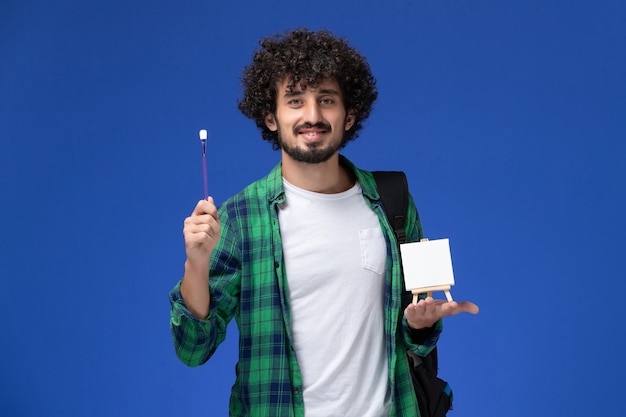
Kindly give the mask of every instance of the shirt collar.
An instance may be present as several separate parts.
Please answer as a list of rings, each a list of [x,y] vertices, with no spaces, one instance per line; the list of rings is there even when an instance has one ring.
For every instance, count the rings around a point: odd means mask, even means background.
[[[379,195],[376,188],[375,182],[371,173],[358,168],[344,156],[340,154],[339,157],[339,163],[354,173],[355,176],[362,189],[362,194],[371,200],[379,200]],[[282,164],[280,161],[270,172],[266,178],[266,182],[268,201],[271,203],[275,203],[279,204],[283,203],[285,197],[282,176]]]

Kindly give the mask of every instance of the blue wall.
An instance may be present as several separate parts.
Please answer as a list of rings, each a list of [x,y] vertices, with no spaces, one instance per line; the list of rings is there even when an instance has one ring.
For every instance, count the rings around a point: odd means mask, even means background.
[[[452,382],[456,398],[454,416],[622,416],[620,380],[626,369],[622,353],[625,344],[622,259],[626,204],[624,169],[626,150],[626,3],[619,1],[400,1],[376,2],[350,1],[182,2],[160,1],[3,1],[0,5],[0,257],[1,330],[0,343],[0,416],[112,416],[227,415],[228,393],[233,382],[237,339],[235,327],[209,364],[189,370],[175,358],[170,338],[168,293],[183,272],[182,222],[203,194],[198,129],[209,129],[209,189],[219,202],[267,172],[279,157],[236,109],[240,73],[263,35],[297,27],[327,28],[347,38],[370,59],[381,96],[359,139],[347,147],[344,154],[366,169],[405,169],[429,238],[450,237],[457,283],[452,295],[479,303],[480,315],[448,318],[440,347],[441,373]]]

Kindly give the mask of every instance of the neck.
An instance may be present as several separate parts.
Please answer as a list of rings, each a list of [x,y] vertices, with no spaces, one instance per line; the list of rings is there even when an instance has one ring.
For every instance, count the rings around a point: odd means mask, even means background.
[[[339,164],[339,154],[335,153],[331,158],[322,163],[313,164],[300,162],[293,160],[283,151],[282,156],[282,175],[288,182],[298,187],[309,191],[327,194],[332,194],[342,192],[351,188],[355,182],[354,176]]]

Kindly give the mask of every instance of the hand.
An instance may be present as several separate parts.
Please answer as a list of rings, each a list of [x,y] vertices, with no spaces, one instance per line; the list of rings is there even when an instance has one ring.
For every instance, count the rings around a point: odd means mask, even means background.
[[[466,301],[462,302],[440,300],[436,300],[431,297],[424,298],[426,299],[419,300],[417,304],[412,303],[405,309],[404,313],[410,327],[417,330],[431,327],[441,318],[465,312],[473,314],[477,314],[479,310],[478,306],[471,302]]]
[[[211,255],[218,242],[220,235],[220,224],[216,206],[212,197],[208,197],[208,199],[199,201],[191,215],[185,219],[183,231],[187,261],[197,268],[200,266],[208,268]]]

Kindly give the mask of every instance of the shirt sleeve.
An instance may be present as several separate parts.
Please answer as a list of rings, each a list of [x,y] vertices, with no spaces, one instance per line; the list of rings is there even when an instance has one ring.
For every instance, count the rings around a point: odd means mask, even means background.
[[[443,320],[438,320],[431,328],[418,330],[410,328],[405,317],[403,317],[403,333],[407,347],[414,353],[420,356],[427,356],[435,347],[443,328]]]
[[[226,324],[220,321],[214,309],[210,309],[209,315],[206,319],[201,320],[192,315],[187,308],[180,292],[181,280],[169,294],[171,306],[170,328],[177,357],[184,363],[189,366],[197,366],[206,362],[213,354],[217,346],[224,338]]]

